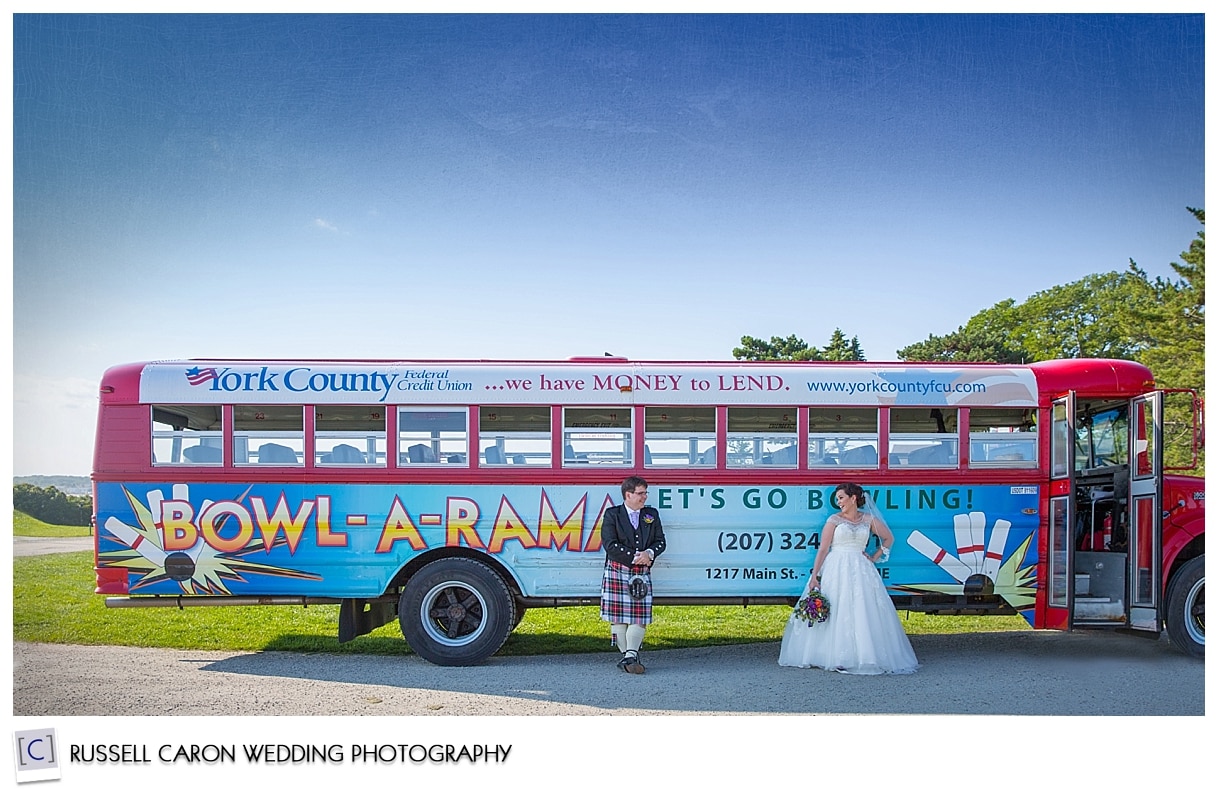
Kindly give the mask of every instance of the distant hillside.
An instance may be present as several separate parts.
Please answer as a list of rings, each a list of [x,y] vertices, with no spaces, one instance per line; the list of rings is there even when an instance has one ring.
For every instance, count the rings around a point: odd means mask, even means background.
[[[76,496],[92,496],[91,480],[84,476],[69,476],[63,475],[55,476],[33,475],[29,476],[14,477],[13,484],[30,484],[41,488],[54,487],[65,494]]]

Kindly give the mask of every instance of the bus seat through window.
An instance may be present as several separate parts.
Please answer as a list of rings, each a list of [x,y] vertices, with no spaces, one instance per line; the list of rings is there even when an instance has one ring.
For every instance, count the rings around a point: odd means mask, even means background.
[[[410,463],[436,463],[435,455],[431,447],[421,443],[412,445],[407,448],[408,458]]]
[[[931,446],[917,449],[910,452],[908,456],[908,465],[915,466],[948,465],[952,463],[947,446],[941,443]]]
[[[489,446],[484,450],[485,463],[489,465],[503,465],[506,461],[503,450],[497,446]]]
[[[701,453],[698,460],[698,465],[707,465],[714,466],[716,462],[716,446],[711,446]]]
[[[1019,445],[1008,444],[1004,445],[992,446],[987,449],[986,460],[993,461],[1021,461],[1030,460],[1026,455],[1026,447]]]
[[[877,465],[878,461],[878,456],[875,447],[868,444],[845,451],[841,456],[840,465],[847,466],[873,467]]]
[[[298,460],[295,451],[284,445],[273,443],[263,443],[258,450],[258,463],[292,464],[296,464]]]
[[[511,459],[511,463],[515,465],[526,465],[527,463],[526,456],[522,453],[517,453],[512,455]]]
[[[770,456],[770,463],[774,465],[789,466],[795,466],[797,463],[797,454],[798,448],[794,445],[789,445],[773,452]]]
[[[183,449],[182,454],[187,461],[191,463],[218,463],[222,461],[222,447],[203,445],[197,445]]]
[[[644,444],[644,461],[645,465],[652,465],[652,454],[650,448]]]
[[[354,446],[347,444],[340,444],[335,446],[329,454],[328,463],[354,464],[365,464],[364,454]]]

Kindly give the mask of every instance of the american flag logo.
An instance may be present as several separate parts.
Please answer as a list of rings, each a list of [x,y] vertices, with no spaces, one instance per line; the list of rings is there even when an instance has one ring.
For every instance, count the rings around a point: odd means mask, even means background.
[[[215,368],[204,368],[194,367],[185,372],[188,382],[193,386],[197,386],[219,378]]]

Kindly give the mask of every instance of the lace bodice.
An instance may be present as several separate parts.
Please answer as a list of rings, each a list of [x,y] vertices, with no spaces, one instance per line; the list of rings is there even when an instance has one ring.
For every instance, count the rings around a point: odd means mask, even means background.
[[[839,515],[830,550],[841,550],[864,551],[867,545],[870,537],[870,516],[860,516],[859,522],[852,522]]]

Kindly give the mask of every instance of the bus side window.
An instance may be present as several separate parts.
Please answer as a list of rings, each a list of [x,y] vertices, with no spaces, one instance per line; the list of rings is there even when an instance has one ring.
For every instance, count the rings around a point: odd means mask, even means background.
[[[512,465],[552,466],[551,430],[551,409],[547,406],[487,406],[480,409],[479,418],[479,441],[482,466],[494,466],[506,464],[510,458]]]
[[[234,446],[243,448],[256,447],[258,452],[247,454],[237,465],[264,464],[302,466],[304,462],[303,406],[280,406],[238,405],[233,407],[234,421]]]
[[[914,408],[894,407],[889,410],[890,431],[889,446],[889,466],[903,466],[911,468],[944,468],[958,466],[959,459],[958,410],[953,408]]]
[[[796,409],[777,407],[729,407],[727,415],[727,427],[728,443],[727,466],[741,468],[775,464],[775,454],[782,460],[784,465],[794,467],[797,456],[793,457],[787,454],[787,448],[796,446],[798,442],[796,419]]]
[[[644,467],[682,467],[700,464],[702,455],[715,444],[716,416],[714,407],[648,407],[644,411],[645,434],[644,439]]]
[[[843,466],[859,468],[878,468],[879,424],[879,409],[868,407],[810,407],[809,411],[808,460],[809,467],[826,466]]]
[[[170,465],[185,464],[217,466],[223,464],[221,406],[209,404],[192,405],[186,404],[152,405],[152,438],[151,457],[154,465]]]
[[[314,452],[316,462],[321,465],[360,466],[366,465],[381,466],[386,465],[387,443],[385,409],[381,407],[323,404],[315,407],[314,434]]]
[[[1037,464],[1036,412],[1030,409],[996,408],[972,408],[969,412],[969,466],[976,468],[1034,468]]]
[[[400,407],[398,413],[398,447],[399,465],[433,465],[441,462],[441,458],[462,458],[460,462],[448,460],[449,463],[463,463],[469,451],[468,409],[454,408]]]
[[[563,412],[564,466],[608,465],[617,466],[633,465],[632,448],[633,435],[632,414],[630,407],[616,407],[582,408],[566,407]]]

